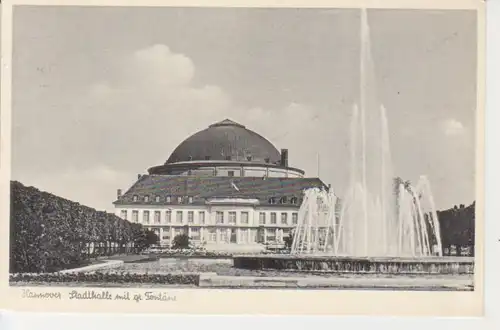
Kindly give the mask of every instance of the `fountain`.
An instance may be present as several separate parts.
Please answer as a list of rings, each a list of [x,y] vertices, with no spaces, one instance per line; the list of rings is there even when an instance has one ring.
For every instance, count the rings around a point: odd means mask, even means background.
[[[427,257],[435,254],[442,256],[441,241],[438,222],[429,181],[423,175],[415,188],[399,179],[393,179],[388,123],[385,109],[382,105],[377,111],[379,102],[376,98],[373,63],[371,53],[369,29],[366,10],[362,10],[361,20],[360,93],[360,107],[354,104],[351,124],[350,145],[350,184],[341,207],[340,214],[337,214],[337,199],[333,193],[315,189],[305,192],[304,202],[299,213],[299,223],[295,233],[292,254],[326,254],[338,256],[365,257]]]
[[[474,263],[470,258],[455,259],[442,257],[442,251],[440,229],[430,184],[426,176],[421,176],[415,187],[399,178],[394,178],[389,139],[389,131],[386,110],[377,98],[366,8],[361,14],[360,99],[360,106],[354,105],[350,131],[350,181],[344,200],[340,201],[332,190],[314,188],[305,190],[292,243],[291,254],[287,256],[243,256],[234,258],[235,267],[255,269],[287,269],[315,271],[409,274],[436,273],[444,274],[473,273]]]

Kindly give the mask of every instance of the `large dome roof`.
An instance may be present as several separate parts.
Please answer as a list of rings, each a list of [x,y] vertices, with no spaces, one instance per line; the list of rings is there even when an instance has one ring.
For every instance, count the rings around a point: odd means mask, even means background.
[[[209,126],[207,129],[197,132],[182,142],[173,152],[167,161],[167,164],[186,161],[226,160],[237,161],[248,161],[261,163],[268,162],[272,164],[280,161],[280,153],[267,139],[237,123],[227,119]]]

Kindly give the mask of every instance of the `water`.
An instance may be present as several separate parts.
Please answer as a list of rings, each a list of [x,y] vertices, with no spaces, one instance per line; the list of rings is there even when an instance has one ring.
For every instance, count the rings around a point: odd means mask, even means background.
[[[366,10],[362,9],[361,17],[360,91],[360,105],[354,105],[350,131],[350,183],[342,201],[338,200],[333,191],[328,192],[318,189],[307,190],[299,212],[299,223],[294,235],[292,254],[323,254],[341,256],[366,257],[388,256],[397,257],[425,257],[433,255],[443,256],[437,215],[429,180],[422,175],[415,186],[395,177],[392,165],[388,123],[386,110],[377,98],[374,67],[370,44],[370,34]]]

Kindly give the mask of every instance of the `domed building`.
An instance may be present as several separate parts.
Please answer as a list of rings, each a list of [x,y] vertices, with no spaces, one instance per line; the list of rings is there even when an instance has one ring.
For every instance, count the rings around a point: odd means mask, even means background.
[[[298,222],[298,210],[301,204],[303,190],[314,187],[329,189],[319,178],[306,178],[303,170],[288,165],[288,149],[278,150],[265,138],[242,125],[226,119],[192,135],[182,142],[172,153],[164,164],[149,168],[148,174],[138,175],[138,179],[124,194],[118,189],[117,199],[114,203],[117,215],[127,220],[140,223],[156,232],[162,245],[169,245],[175,236],[186,232],[193,242],[203,244],[208,248],[223,250],[232,250],[244,248],[260,248],[267,243],[281,244]]]

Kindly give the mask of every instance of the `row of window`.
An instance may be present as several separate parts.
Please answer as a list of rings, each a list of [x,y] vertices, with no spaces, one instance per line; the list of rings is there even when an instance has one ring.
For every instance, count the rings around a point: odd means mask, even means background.
[[[299,202],[297,197],[292,197],[289,199],[285,196],[284,196],[280,198],[272,197],[268,200],[269,204],[277,204],[279,201],[279,204],[291,204],[295,205]],[[178,204],[182,204],[186,199],[185,200],[186,197],[179,196],[175,198],[177,198],[177,202]],[[172,198],[171,196],[167,196],[165,200],[167,204],[172,202]],[[144,203],[148,203],[150,202],[150,198],[146,195],[143,199]],[[193,203],[193,197],[188,195],[187,200],[189,204]],[[139,197],[136,195],[133,196],[133,201],[136,202],[139,200]],[[160,196],[156,196],[155,198],[155,202],[159,203],[161,199],[160,200]]]
[[[204,237],[202,237],[200,228],[196,227],[190,228],[189,232],[186,232],[184,228],[170,228],[170,227],[160,232],[160,228],[154,228],[153,231],[163,240],[171,240],[176,236],[184,233],[189,235],[192,240],[197,240],[206,239],[210,242],[216,242],[218,237],[220,242],[224,242],[251,243],[281,241],[292,233],[287,229],[282,229],[277,231],[276,229],[268,229],[264,231],[256,231],[252,232],[251,230],[246,228],[238,229],[238,234],[234,231],[228,231],[224,229],[207,228],[204,232]]]
[[[185,198],[181,197],[183,196],[178,196],[177,199],[177,203],[181,204],[182,203],[185,201]],[[145,203],[149,203],[150,201],[150,196],[146,195],[147,196],[144,196],[143,200]],[[169,203],[173,202],[172,201],[172,197],[171,196],[167,196],[166,198],[166,202]],[[193,197],[189,196],[187,199],[188,203],[192,203],[193,201]],[[161,199],[160,200],[160,196],[155,196],[155,202],[159,203]],[[138,196],[136,195],[133,196],[133,201],[136,202],[139,200]]]
[[[195,211],[176,211],[175,216],[175,223],[180,224],[184,224],[184,213],[187,212],[187,223],[194,223],[194,215]],[[221,211],[216,211],[216,224],[225,224],[225,214]],[[243,211],[240,214],[240,224],[249,224],[249,212]],[[228,224],[236,224],[236,212],[230,211],[228,214]],[[150,210],[144,210],[142,222],[146,224],[150,223]],[[168,209],[165,213],[164,223],[172,223],[172,211]],[[162,222],[161,215],[162,211],[154,211],[154,223],[158,224]],[[198,211],[198,224],[205,224],[205,211]],[[259,224],[263,225],[266,224],[266,212],[259,212]],[[281,216],[280,223],[283,224],[288,225],[288,213],[284,212],[281,212]],[[139,222],[139,210],[132,210],[132,222]],[[277,224],[277,212],[270,212],[270,224]],[[294,212],[292,215],[292,224],[295,225],[298,223],[298,213]],[[121,216],[123,219],[128,220],[128,210],[121,210]]]

